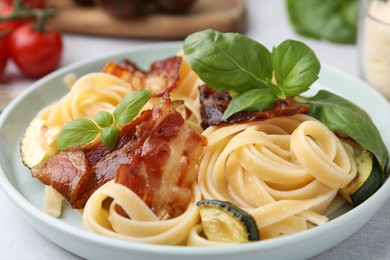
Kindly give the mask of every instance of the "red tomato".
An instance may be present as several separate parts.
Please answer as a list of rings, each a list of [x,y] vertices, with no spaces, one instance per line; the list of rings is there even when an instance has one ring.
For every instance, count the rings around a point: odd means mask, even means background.
[[[6,37],[0,37],[0,78],[6,66],[8,59],[7,42],[5,38]]]
[[[25,19],[19,19],[15,20],[11,20],[2,22],[0,22],[0,32],[5,31],[12,31],[14,30],[25,23],[26,23],[27,20]],[[0,16],[5,16],[11,14],[13,10],[12,8],[13,7],[9,5],[4,3],[0,3]]]
[[[63,46],[61,33],[57,30],[39,32],[33,29],[31,25],[26,24],[17,29],[9,36],[8,43],[10,54],[15,63],[18,67],[26,76],[36,78],[44,76],[57,68],[61,59]]]

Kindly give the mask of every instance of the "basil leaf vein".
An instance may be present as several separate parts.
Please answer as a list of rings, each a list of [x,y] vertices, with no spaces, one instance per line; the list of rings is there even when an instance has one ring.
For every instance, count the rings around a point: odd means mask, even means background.
[[[208,86],[219,91],[226,91],[233,90],[239,93],[255,88],[263,88],[267,86],[266,78],[272,78],[272,64],[271,55],[267,48],[255,41],[241,34],[235,33],[222,33],[212,30],[206,30],[189,35],[185,40],[183,47],[186,59],[189,63],[191,67]]]
[[[96,137],[100,131],[99,127],[92,121],[88,119],[77,119],[67,123],[63,128],[60,133],[57,142],[57,146],[58,150],[65,150],[71,147],[78,146],[89,142],[96,138]]]
[[[113,114],[115,121],[116,125],[121,125],[126,124],[130,122],[137,116],[139,112],[142,108],[147,102],[151,96],[151,92],[147,90],[137,90],[125,96],[118,104],[115,108]]]
[[[272,60],[274,68],[274,73],[277,84],[280,86],[285,96],[295,96],[308,90],[313,83],[318,79],[318,75],[320,71],[320,63],[314,52],[304,43],[292,40],[286,40],[272,50]]]
[[[106,111],[99,111],[95,116],[95,121],[98,126],[103,128],[111,126],[114,122],[114,118],[113,118],[112,114]]]

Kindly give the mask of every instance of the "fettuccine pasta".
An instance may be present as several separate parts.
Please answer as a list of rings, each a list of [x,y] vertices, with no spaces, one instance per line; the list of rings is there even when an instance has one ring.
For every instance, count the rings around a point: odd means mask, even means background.
[[[71,88],[69,93],[57,102],[45,108],[38,114],[38,118],[45,120],[47,125],[50,127],[56,126],[63,127],[68,122],[75,119],[84,118],[92,119],[98,111],[105,111],[112,112],[116,106],[124,96],[132,91],[130,84],[116,77],[105,73],[98,72],[85,75],[76,81]]]
[[[320,224],[326,222],[322,215],[337,194],[339,188],[345,187],[356,175],[356,166],[351,153],[335,135],[320,122],[306,115],[297,115],[292,117],[271,119],[266,121],[220,127],[210,127],[203,132],[209,141],[201,162],[198,181],[202,191],[203,198],[230,201],[251,213],[255,218],[260,230],[274,235],[289,234],[290,225],[285,225],[285,221],[295,221],[298,214],[304,221],[306,225],[301,225],[302,230],[310,227],[309,223]],[[308,159],[311,164],[306,167]],[[280,230],[272,233],[272,229]],[[287,226],[286,230],[280,227]],[[270,237],[265,234],[261,237]]]
[[[253,216],[260,231],[261,238],[265,239],[299,232],[327,222],[329,217],[324,214],[337,196],[339,189],[343,188],[355,178],[357,170],[351,149],[323,124],[310,116],[301,114],[287,117],[277,117],[269,120],[223,126],[211,126],[204,130],[200,126],[201,120],[198,86],[203,83],[183,59],[180,68],[180,80],[175,88],[170,93],[170,99],[185,101],[183,114],[188,124],[208,140],[200,161],[197,181],[192,187],[192,199],[186,211],[180,216],[160,220],[141,198],[131,190],[120,184],[110,181],[95,191],[88,200],[83,212],[83,221],[89,230],[106,236],[146,243],[159,244],[199,246],[211,246],[227,244],[207,240],[204,236],[198,208],[195,203],[203,199],[213,199],[230,202],[243,209]],[[112,75],[98,72],[86,75],[75,81],[68,94],[56,103],[43,109],[38,115],[50,127],[63,127],[67,122],[79,118],[93,118],[98,111],[112,112],[121,99],[133,90],[130,84]],[[56,216],[60,214],[63,197],[47,187],[46,210]],[[150,108],[154,104],[158,102],[159,98],[152,98],[144,109]],[[116,207],[120,206],[128,217],[118,214]]]
[[[106,236],[113,237],[145,243],[170,245],[185,244],[192,227],[199,222],[199,211],[195,203],[201,199],[200,189],[197,184],[193,186],[193,197],[191,202],[186,211],[178,217],[165,220],[159,220],[148,206],[133,192],[124,186],[111,181],[103,186],[94,193],[88,201],[84,210],[84,222],[87,228],[92,231]],[[116,212],[115,205],[120,205],[125,211],[130,218],[126,218]],[[112,200],[108,208],[104,208],[104,202],[107,198]]]

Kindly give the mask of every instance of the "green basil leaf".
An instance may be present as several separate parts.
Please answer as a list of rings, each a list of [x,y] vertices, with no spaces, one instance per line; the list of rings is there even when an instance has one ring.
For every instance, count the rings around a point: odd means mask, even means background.
[[[221,119],[224,120],[228,118],[235,113],[242,111],[252,112],[255,111],[262,111],[270,108],[274,103],[276,97],[274,95],[269,89],[253,89],[245,92],[239,95],[233,99],[228,106]]]
[[[126,124],[132,121],[139,113],[139,112],[147,102],[151,96],[151,92],[147,90],[137,90],[125,96],[118,104],[115,109],[113,113],[114,118],[117,125],[121,125]]]
[[[294,29],[298,34],[315,39],[322,39],[337,43],[355,43],[356,41],[358,18],[358,0],[334,0],[330,1],[316,0],[287,0],[287,8],[290,21]]]
[[[115,147],[118,138],[119,132],[118,128],[115,126],[111,125],[102,129],[101,134],[101,139],[102,141],[109,150],[112,151]]]
[[[223,91],[227,91],[232,90],[241,93],[254,88],[262,88],[267,86],[266,78],[271,79],[273,70],[270,52],[261,44],[239,33],[222,33],[212,30],[205,30],[190,35],[185,39],[183,47],[185,58],[189,63],[191,67],[208,86],[216,90]]]
[[[315,54],[308,46],[301,42],[292,40],[286,40],[272,50],[272,60],[274,68],[274,75],[277,83],[283,91],[285,96],[296,96],[309,89],[312,84],[318,79],[318,75],[320,71],[320,63]]]
[[[276,97],[281,99],[285,99],[286,97],[286,96],[283,90],[279,85],[275,85],[271,80],[267,80],[268,84],[269,87],[272,92],[275,96]]]
[[[96,124],[102,128],[107,127],[113,125],[114,121],[113,115],[106,111],[99,111],[95,116],[95,120]]]
[[[368,114],[362,109],[353,103],[328,91],[320,90],[315,96],[305,99],[298,98],[298,101],[307,102],[310,106],[310,115],[324,123],[329,129],[337,133],[342,133],[349,136],[375,155],[379,162],[383,171],[384,171],[389,159],[388,151],[384,143],[378,130]]]
[[[100,130],[96,124],[92,121],[87,119],[78,119],[71,121],[66,124],[61,131],[57,140],[57,150],[65,150],[69,148],[85,144],[95,139],[98,134]]]

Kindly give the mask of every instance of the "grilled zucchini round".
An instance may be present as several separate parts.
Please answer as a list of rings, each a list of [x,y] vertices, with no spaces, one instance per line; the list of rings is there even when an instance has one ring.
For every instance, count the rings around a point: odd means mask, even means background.
[[[35,118],[31,122],[26,129],[22,137],[21,142],[20,151],[23,163],[29,168],[31,169],[45,158],[54,153],[56,149],[54,143],[55,143],[55,139],[59,132],[60,127],[50,128],[45,125],[45,121],[41,119]]]
[[[363,151],[359,153],[354,155],[355,161],[357,165],[357,175],[348,185],[348,186],[340,190],[341,195],[351,204],[354,206],[357,206],[362,203],[375,193],[381,186],[384,180],[382,171],[378,161],[374,155],[370,152],[364,149]]]
[[[211,200],[202,200],[197,203],[200,209],[200,212],[204,233],[208,240],[220,242],[241,243],[260,240],[259,231],[255,219],[247,212],[227,201]]]

